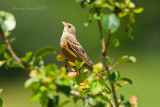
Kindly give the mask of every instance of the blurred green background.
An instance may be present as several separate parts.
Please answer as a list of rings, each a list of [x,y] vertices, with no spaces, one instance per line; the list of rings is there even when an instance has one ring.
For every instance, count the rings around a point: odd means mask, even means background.
[[[59,45],[61,34],[62,36],[63,26],[60,21],[69,22],[76,26],[77,32],[77,38],[87,52],[90,57],[94,63],[101,61],[100,56],[100,51],[101,47],[100,43],[99,30],[96,22],[93,22],[90,27],[87,28],[82,25],[87,19],[88,9],[82,9],[79,5],[75,3],[75,0],[0,0],[0,10],[8,11],[14,14],[17,22],[16,28],[13,32],[10,37],[15,37],[16,41],[12,43],[13,48],[19,56],[24,56],[25,52],[30,51],[34,52],[40,48],[46,46],[54,46],[57,50],[57,54],[61,53]],[[111,47],[108,54],[115,59],[121,56],[126,55],[134,55],[137,59],[137,63],[133,64],[123,64],[116,67],[121,72],[121,76],[131,78],[133,81],[133,85],[127,85],[120,89],[117,93],[119,96],[122,92],[124,94],[126,99],[128,99],[130,95],[134,94],[139,96],[139,107],[159,107],[160,85],[158,85],[160,80],[159,76],[160,74],[160,17],[159,10],[160,12],[159,0],[150,1],[148,0],[143,1],[135,0],[133,1],[137,7],[143,7],[145,11],[141,14],[136,15],[136,22],[133,26],[133,33],[132,33],[135,38],[134,40],[130,40],[125,33],[124,20],[120,21],[122,22],[119,30],[112,36],[120,38],[120,47],[116,48]],[[0,68],[0,88],[5,88],[1,96],[4,102],[4,107],[40,107],[38,100],[35,104],[30,104],[29,99],[31,95],[31,90],[24,89],[24,83],[28,76],[27,72],[23,71],[20,69],[12,69]],[[57,63],[60,67],[64,64],[55,60],[56,55],[50,55],[45,58],[45,63]],[[2,59],[1,55],[0,59]],[[70,106],[70,104],[67,105]]]

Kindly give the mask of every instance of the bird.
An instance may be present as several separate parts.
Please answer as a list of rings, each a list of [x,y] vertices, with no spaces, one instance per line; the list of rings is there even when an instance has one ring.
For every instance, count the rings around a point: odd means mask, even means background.
[[[71,61],[74,62],[76,61],[74,60],[78,60],[80,62],[85,61],[84,67],[90,70],[91,72],[93,69],[93,63],[89,57],[88,56],[86,52],[83,48],[81,44],[77,41],[76,36],[76,28],[71,24],[66,22],[62,22],[62,23],[64,26],[63,32],[60,40],[60,44],[61,50],[65,57]]]

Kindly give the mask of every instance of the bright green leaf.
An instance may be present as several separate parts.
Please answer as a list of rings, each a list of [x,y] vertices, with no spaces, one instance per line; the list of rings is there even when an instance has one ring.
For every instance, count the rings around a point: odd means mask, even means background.
[[[113,38],[112,41],[112,46],[117,47],[120,45],[119,39],[117,38]]]
[[[58,76],[59,73],[58,66],[54,64],[49,64],[44,67],[44,71],[46,74],[46,76],[52,76],[57,74]]]
[[[120,22],[119,18],[114,14],[110,14],[109,16],[109,14],[105,14],[102,19],[102,22],[104,30],[107,32],[110,30],[112,34],[113,33],[116,31],[117,31],[118,27],[119,29]]]
[[[93,94],[97,94],[101,92],[103,88],[103,87],[98,80],[93,80],[90,84],[90,89]]]
[[[36,53],[35,56],[34,56],[36,60],[40,59],[40,58],[52,53],[56,51],[56,49],[52,47],[48,47],[50,46],[39,49]]]
[[[87,80],[85,79],[89,77],[88,73],[83,73],[80,75],[76,75],[78,76],[74,77],[74,80],[78,83],[80,83],[84,81],[85,80]]]
[[[6,60],[2,60],[1,62],[0,60],[0,67],[2,67],[7,61]]]
[[[0,89],[0,95],[2,93],[3,89]]]
[[[49,47],[45,47],[38,50],[32,59],[29,64],[32,65],[36,62],[34,61],[36,61],[42,58],[43,57],[55,52],[57,50],[55,48],[48,46]]]
[[[129,6],[130,4],[130,0],[125,0],[126,5]]]
[[[40,79],[38,78],[32,78],[28,79],[25,83],[24,87],[27,88],[28,88],[35,83],[40,81]]]
[[[3,57],[7,59],[11,57],[9,53],[8,54],[6,50],[3,54]]]
[[[118,14],[119,17],[121,18],[125,16],[129,13],[130,10],[128,9],[129,8],[125,9]]]
[[[18,67],[23,68],[23,65],[16,60],[14,60],[7,66],[13,68],[14,68]]]
[[[30,50],[29,53],[28,51],[22,59],[21,57],[21,60],[27,63],[30,59],[32,55],[32,52]]]
[[[31,103],[33,103],[37,100],[42,96],[42,93],[38,92],[39,93],[35,93],[31,96],[31,100],[30,98]]]
[[[76,67],[79,71],[80,68],[80,64],[79,61],[75,60]]]
[[[130,56],[130,57],[126,55],[120,58],[116,61],[116,64],[125,63],[129,62],[134,63],[136,62],[136,58],[134,56]]]
[[[144,9],[142,8],[137,8],[132,11],[135,13],[142,13]]]
[[[79,66],[81,68],[85,63],[85,61],[82,61]]]

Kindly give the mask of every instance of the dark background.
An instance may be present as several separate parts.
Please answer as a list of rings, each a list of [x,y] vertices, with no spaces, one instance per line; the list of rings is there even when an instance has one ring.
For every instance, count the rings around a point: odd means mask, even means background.
[[[63,63],[57,62],[55,58],[57,54],[61,53],[59,45],[61,34],[62,36],[63,26],[60,21],[64,21],[72,23],[77,29],[77,39],[83,46],[94,63],[101,61],[100,56],[100,51],[101,47],[98,27],[95,21],[87,28],[82,25],[87,19],[88,9],[82,9],[79,5],[75,3],[75,0],[0,0],[0,10],[4,10],[13,13],[16,19],[17,23],[16,28],[10,36],[10,38],[15,37],[16,41],[12,43],[13,48],[18,55],[19,56],[24,56],[25,52],[30,51],[34,52],[40,48],[47,46],[52,46],[57,49],[57,53],[54,55],[50,55],[45,58],[45,63],[55,63],[59,65],[59,66],[63,66]],[[130,40],[127,36],[124,31],[124,20],[121,20],[121,28],[112,36],[120,38],[120,47],[116,48],[110,48],[109,53],[110,56],[114,57],[114,59],[124,55],[134,55],[137,59],[137,63],[133,64],[123,64],[117,67],[121,73],[121,76],[131,78],[133,81],[133,85],[127,85],[122,88],[118,91],[118,96],[122,93],[124,94],[126,99],[128,99],[130,95],[134,94],[139,96],[139,107],[156,107],[160,106],[159,101],[160,92],[159,94],[160,87],[159,83],[160,67],[160,12],[159,0],[155,0],[151,1],[147,0],[143,1],[133,0],[137,7],[143,7],[144,9],[143,13],[136,15],[136,22],[133,26],[133,32],[134,40]],[[31,91],[27,89],[24,89],[24,83],[27,78],[28,73],[19,69],[12,69],[0,68],[0,88],[5,88],[1,96],[4,102],[4,107],[40,107],[38,100],[35,104],[30,104],[29,99],[31,95]],[[42,6],[46,8],[41,9],[35,10],[36,6]],[[68,104],[69,107],[73,104]],[[0,56],[0,60],[3,58]]]

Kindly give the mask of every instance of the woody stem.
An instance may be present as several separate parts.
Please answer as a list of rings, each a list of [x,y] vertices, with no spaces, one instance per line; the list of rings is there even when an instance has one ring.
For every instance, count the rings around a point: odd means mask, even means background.
[[[16,54],[13,50],[11,45],[10,44],[9,40],[8,39],[6,34],[5,36],[5,32],[4,34],[2,27],[0,25],[0,33],[2,36],[4,40],[8,50],[15,60],[17,60],[26,70],[27,68],[27,67],[22,61]]]
[[[107,57],[106,56],[108,51],[109,45],[110,47],[110,42],[112,34],[109,29],[109,32],[107,42],[106,44],[105,41],[103,34],[103,31],[102,24],[100,20],[98,20],[98,22],[100,33],[101,42],[102,44],[101,57],[103,61],[103,63],[108,74],[109,77],[111,73],[110,72],[109,66],[108,65],[106,61],[107,61]],[[115,89],[114,84],[115,83],[110,83],[112,91],[112,92],[114,99],[114,100],[116,107],[119,107],[118,101]]]

